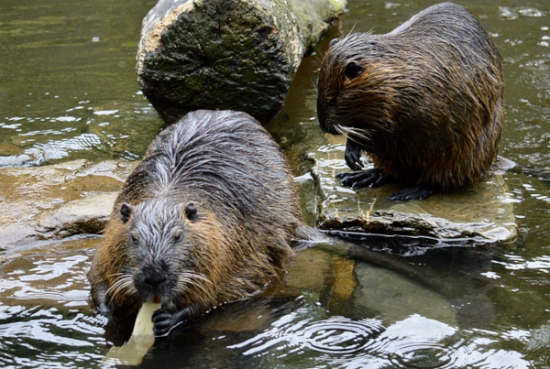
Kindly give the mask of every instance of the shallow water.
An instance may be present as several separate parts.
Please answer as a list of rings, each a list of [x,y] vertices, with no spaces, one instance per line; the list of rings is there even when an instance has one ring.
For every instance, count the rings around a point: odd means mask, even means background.
[[[521,242],[516,249],[484,248],[435,249],[419,255],[405,256],[396,251],[401,246],[423,248],[431,240],[372,238],[362,241],[363,246],[337,242],[299,253],[285,281],[269,298],[219,309],[190,327],[180,330],[170,340],[158,343],[145,357],[141,367],[419,368],[550,368],[550,175],[539,178],[516,172],[504,174],[520,229]],[[138,158],[163,124],[139,91],[133,67],[142,18],[155,1],[57,1],[3,0],[0,4],[0,166],[45,164],[72,159]],[[84,277],[98,239],[77,239],[62,243],[40,243],[27,250],[13,250],[0,266],[0,366],[18,368],[94,367],[111,366],[101,361],[118,336],[105,331],[105,321],[91,311],[87,304],[88,286]],[[505,61],[506,91],[506,125],[500,149],[502,155],[523,165],[550,172],[550,4],[545,0],[463,1],[459,2],[473,12],[494,39]],[[314,81],[325,40],[314,55],[304,60],[281,115],[268,127],[285,150],[300,181],[304,209],[311,220],[316,208],[306,155],[310,149],[327,143],[316,122]],[[330,37],[352,30],[385,33],[433,2],[416,0],[376,2],[349,0],[346,16],[330,31]]]

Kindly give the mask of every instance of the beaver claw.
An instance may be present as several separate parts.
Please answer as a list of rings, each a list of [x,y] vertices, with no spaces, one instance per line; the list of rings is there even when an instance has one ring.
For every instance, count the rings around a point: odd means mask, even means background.
[[[362,151],[362,146],[352,139],[348,137],[347,142],[346,140],[345,159],[346,163],[350,169],[357,171],[361,170],[364,167],[360,159]]]
[[[388,174],[384,173],[381,169],[374,168],[368,170],[356,172],[346,173],[341,173],[337,175],[337,178],[341,179],[341,184],[345,186],[350,186],[354,188],[373,187],[377,187],[387,182],[391,178]]]
[[[351,186],[352,188],[377,187],[390,181],[392,177],[376,167],[368,170],[348,173],[341,173],[335,176],[341,180],[341,184],[345,186]],[[426,185],[416,185],[396,192],[389,196],[388,199],[395,201],[422,200],[429,197],[437,191],[434,188]]]
[[[396,201],[423,200],[429,197],[436,192],[434,188],[426,185],[416,185],[418,186],[413,186],[396,192],[387,197],[391,200]]]
[[[185,309],[174,313],[166,311],[166,310],[161,309],[154,312],[152,317],[153,325],[153,330],[155,337],[163,337],[168,336],[173,329],[182,324],[187,320],[186,318],[190,313],[189,309]]]

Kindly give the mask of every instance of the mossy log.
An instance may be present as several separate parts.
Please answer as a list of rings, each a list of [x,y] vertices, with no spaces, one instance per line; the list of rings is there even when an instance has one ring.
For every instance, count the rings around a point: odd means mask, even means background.
[[[166,123],[171,124],[190,111],[200,109],[229,109],[247,112],[264,124],[268,123],[281,109],[292,80],[303,57],[314,47],[328,27],[331,20],[344,10],[345,0],[160,0],[144,19],[137,58],[137,72],[141,89]]]

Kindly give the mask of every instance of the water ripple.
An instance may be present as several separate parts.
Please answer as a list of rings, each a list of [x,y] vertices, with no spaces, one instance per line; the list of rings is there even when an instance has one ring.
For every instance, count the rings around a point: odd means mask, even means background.
[[[377,349],[369,347],[376,342],[375,337],[385,330],[381,321],[377,319],[367,319],[356,321],[344,317],[334,316],[321,321],[298,320],[295,313],[286,316],[273,324],[273,328],[249,340],[229,347],[233,349],[245,349],[243,355],[260,355],[275,347],[287,347],[288,352],[297,353],[307,349],[327,354],[344,355]]]
[[[457,358],[452,347],[448,347],[434,343],[417,343],[415,344],[405,345],[390,355],[390,361],[398,368],[454,368]]]
[[[371,320],[353,321],[349,319],[341,317],[333,317],[327,320],[312,323],[304,329],[302,337],[304,346],[316,351],[331,354],[349,354],[368,349],[371,344],[375,341],[372,339],[384,329],[379,320]]]

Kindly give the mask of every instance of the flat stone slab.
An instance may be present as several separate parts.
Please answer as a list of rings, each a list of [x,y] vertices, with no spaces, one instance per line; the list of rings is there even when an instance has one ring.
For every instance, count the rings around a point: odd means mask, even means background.
[[[39,167],[14,167],[0,168],[0,249],[8,249],[14,245],[40,239],[61,239],[75,234],[88,233],[101,233],[109,217],[116,196],[124,181],[136,164],[132,162],[118,161],[106,161],[98,163],[91,163],[85,160],[78,160],[54,165]]]
[[[375,188],[352,189],[341,185],[335,175],[349,170],[344,161],[345,143],[344,138],[332,136],[330,143],[320,147],[309,155],[314,162],[313,174],[320,195],[318,219],[318,227],[327,230],[336,230],[345,233],[373,233],[397,235],[426,236],[445,241],[463,241],[476,243],[493,243],[500,242],[511,244],[517,241],[517,226],[513,211],[513,200],[507,192],[502,176],[494,173],[487,182],[478,188],[447,194],[436,194],[425,200],[404,202],[393,202],[386,197],[404,186],[397,184],[390,184]]]

